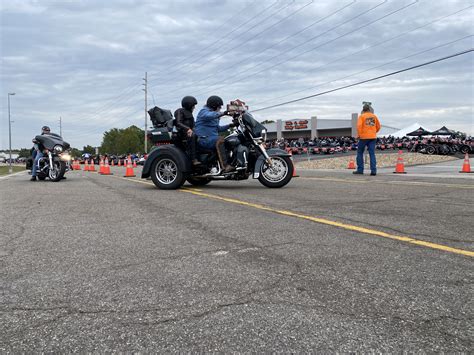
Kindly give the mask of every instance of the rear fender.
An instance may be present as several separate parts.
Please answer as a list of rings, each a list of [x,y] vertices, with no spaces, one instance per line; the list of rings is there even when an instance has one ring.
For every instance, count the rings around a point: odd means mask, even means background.
[[[191,161],[183,151],[174,145],[167,145],[159,146],[152,151],[148,156],[145,162],[142,172],[141,178],[148,178],[150,175],[152,165],[155,160],[161,156],[166,154],[171,156],[176,159],[176,163],[178,164],[178,167],[182,172],[187,173],[191,172],[192,168]]]
[[[265,157],[262,153],[257,159],[254,169],[253,178],[256,179],[259,177],[260,172],[261,168],[265,161]],[[290,154],[285,151],[277,148],[267,149],[267,153],[270,157],[274,156],[285,157],[291,157],[291,154]]]

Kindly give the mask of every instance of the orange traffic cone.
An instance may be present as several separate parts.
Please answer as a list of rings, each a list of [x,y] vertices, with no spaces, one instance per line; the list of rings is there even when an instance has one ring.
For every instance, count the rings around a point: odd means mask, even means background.
[[[88,160],[85,160],[84,163],[85,164],[84,171],[89,171],[89,167]]]
[[[100,163],[99,174],[103,174],[104,172],[104,163],[103,159],[100,159]]]
[[[133,162],[133,168],[136,168],[137,166],[135,159]]]
[[[125,177],[135,177],[136,175],[134,173],[132,164],[130,159],[127,160],[126,172],[124,176]]]
[[[394,172],[392,173],[402,174],[406,174],[406,172],[404,170],[404,164],[402,156],[402,152],[403,151],[399,150],[396,167]]]
[[[95,165],[95,163],[93,159],[91,159],[91,161],[89,165],[89,169],[88,171],[92,172],[96,172]]]
[[[353,157],[351,157],[349,162],[348,165],[347,169],[356,169],[355,164]]]
[[[111,161],[111,166],[112,166],[116,165],[114,164],[114,160]]]
[[[119,166],[123,165],[121,163],[121,159],[118,159],[118,166]]]
[[[76,160],[76,165],[75,170],[81,170],[81,168],[80,164],[78,160]]]
[[[471,173],[474,171],[471,171],[470,162],[468,153],[466,153],[465,156],[462,169],[460,172],[461,173]]]
[[[103,170],[102,175],[114,175],[111,173],[110,166],[108,160],[108,158],[106,158],[105,161]]]
[[[289,151],[290,158],[293,164],[293,170],[292,177],[299,177],[299,176],[296,172],[296,168],[293,161],[293,156],[291,155],[293,155],[291,151]]]
[[[293,172],[292,177],[299,177],[299,176],[296,172],[296,168],[293,164]]]

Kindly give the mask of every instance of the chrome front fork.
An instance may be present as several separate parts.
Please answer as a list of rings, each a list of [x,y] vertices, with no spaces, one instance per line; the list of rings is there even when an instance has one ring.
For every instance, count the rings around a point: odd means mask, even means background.
[[[263,143],[259,145],[259,147],[261,151],[265,158],[268,165],[268,166],[272,166],[273,164],[271,157],[270,157],[266,151],[266,149]]]
[[[49,164],[49,168],[52,169],[53,167],[53,157],[50,151],[48,151]]]

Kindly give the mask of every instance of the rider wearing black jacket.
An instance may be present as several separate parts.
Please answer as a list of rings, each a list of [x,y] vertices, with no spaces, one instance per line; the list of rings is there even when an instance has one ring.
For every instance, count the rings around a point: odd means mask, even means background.
[[[187,96],[182,99],[181,104],[182,108],[177,109],[174,114],[176,120],[175,125],[178,131],[179,139],[186,139],[187,145],[187,149],[188,153],[193,165],[199,165],[200,163],[196,158],[196,151],[197,137],[193,131],[195,123],[194,118],[192,113],[194,109],[197,104],[197,99],[191,96]]]

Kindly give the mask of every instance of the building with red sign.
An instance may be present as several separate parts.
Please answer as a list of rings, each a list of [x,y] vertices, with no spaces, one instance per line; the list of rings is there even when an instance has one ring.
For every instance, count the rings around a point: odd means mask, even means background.
[[[267,131],[267,136],[269,140],[280,139],[296,139],[301,138],[308,139],[312,139],[320,137],[329,137],[356,136],[356,129],[358,114],[354,112],[349,119],[320,119],[316,116],[314,116],[309,119],[300,119],[284,120],[278,119],[273,123],[265,124]],[[384,126],[383,129],[385,134],[389,134],[396,131],[396,128],[388,127]]]

